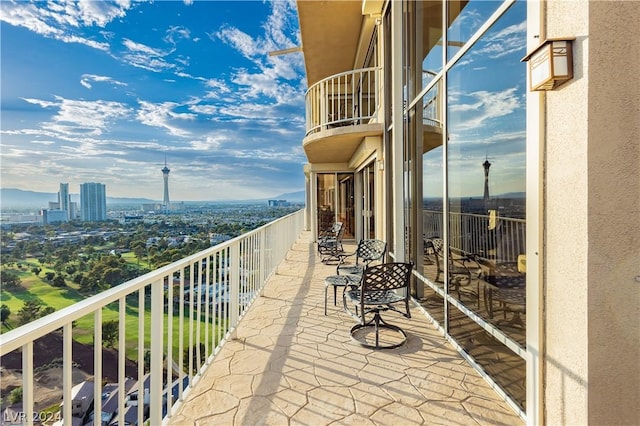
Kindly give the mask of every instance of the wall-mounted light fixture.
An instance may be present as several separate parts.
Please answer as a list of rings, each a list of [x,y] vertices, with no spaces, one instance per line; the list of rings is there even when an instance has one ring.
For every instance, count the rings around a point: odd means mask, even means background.
[[[530,90],[537,91],[551,90],[559,86],[565,82],[573,78],[572,43],[576,38],[552,38],[544,41],[532,52],[525,56],[521,61],[528,63],[529,74],[530,78]]]

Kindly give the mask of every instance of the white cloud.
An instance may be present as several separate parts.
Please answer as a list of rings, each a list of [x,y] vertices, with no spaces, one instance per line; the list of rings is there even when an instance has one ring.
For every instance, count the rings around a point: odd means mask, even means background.
[[[99,50],[108,51],[108,44],[87,38],[77,32],[83,28],[94,26],[103,27],[116,18],[123,17],[131,6],[130,1],[105,2],[101,1],[81,0],[82,1],[61,3],[51,2],[15,2],[4,1],[0,2],[0,19],[10,25],[23,27],[43,36],[56,39],[68,43],[77,43],[86,45]]]
[[[46,108],[52,108],[57,109],[57,113],[52,117],[52,122],[42,124],[43,129],[48,129],[56,133],[69,134],[74,134],[78,133],[95,135],[99,135],[105,132],[112,121],[122,118],[127,117],[131,112],[129,108],[123,104],[117,102],[103,101],[91,101],[73,100],[56,97],[54,102],[35,99],[24,99],[26,102]]]
[[[125,38],[122,42],[125,47],[131,52],[138,53],[150,56],[163,56],[166,54],[162,50],[153,48],[140,43],[135,42],[129,39]]]
[[[158,127],[166,129],[171,135],[184,137],[188,136],[190,132],[171,123],[177,120],[194,120],[197,116],[191,113],[179,113],[174,110],[182,105],[173,102],[155,103],[144,101],[139,101],[140,108],[137,113],[137,119],[143,124],[154,127]]]
[[[258,47],[259,42],[252,39],[251,36],[234,27],[224,26],[212,36],[226,43],[238,51],[247,58],[252,58],[261,54],[264,50]]]
[[[92,88],[91,82],[109,83],[110,84],[120,86],[127,86],[127,83],[121,82],[110,77],[106,76],[102,76],[91,74],[83,74],[81,77],[80,84],[88,89]]]
[[[455,121],[455,129],[464,129],[475,128],[481,126],[487,121],[491,119],[508,115],[522,107],[520,100],[518,98],[518,89],[514,87],[506,89],[500,92],[479,91],[468,94],[473,102],[455,104],[450,107],[452,116],[456,117],[456,114],[462,114]]]
[[[241,99],[247,100],[265,96],[280,104],[290,104],[302,92],[299,77],[303,70],[302,54],[296,53],[273,57],[268,57],[268,52],[284,48],[288,48],[299,45],[300,40],[291,38],[288,34],[299,34],[291,29],[296,26],[295,1],[276,1],[271,3],[272,11],[263,27],[264,31],[264,36],[254,38],[237,28],[227,25],[223,26],[215,33],[209,36],[214,40],[220,40],[237,50],[240,54],[254,63],[259,72],[242,69],[236,69],[231,81],[240,87],[239,94]],[[289,80],[294,80],[295,87],[290,86]],[[216,97],[215,91],[211,96]]]

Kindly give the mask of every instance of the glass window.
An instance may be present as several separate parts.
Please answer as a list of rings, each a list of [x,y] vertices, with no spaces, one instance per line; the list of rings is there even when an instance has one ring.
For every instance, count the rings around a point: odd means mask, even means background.
[[[317,175],[317,204],[318,232],[329,229],[336,221],[342,222],[345,230],[343,236],[344,238],[351,239],[355,237],[354,181],[354,177],[353,173],[321,173]]]
[[[526,259],[525,255],[526,155],[526,121],[525,117],[526,67],[520,60],[525,54],[526,38],[526,6],[524,2],[516,2],[447,73],[447,109],[448,229],[448,293],[452,298],[476,313],[523,348],[525,344],[526,313],[525,308]],[[486,348],[498,344],[478,326],[470,327],[466,318],[452,304],[448,324],[451,335],[466,341],[466,349],[506,392],[524,408],[524,359],[503,347],[500,358]]]
[[[354,173],[342,173],[337,175],[338,183],[339,184],[338,199],[337,220],[342,222],[345,230],[344,234],[344,238],[349,239],[355,238],[355,212],[354,205],[355,201],[354,192]]]
[[[333,173],[329,174],[317,174],[317,202],[318,234],[325,230],[329,229],[333,224],[335,220],[335,178]]]
[[[454,0],[448,2],[448,18],[449,26],[447,30],[448,45],[447,54],[447,58],[451,59],[458,51],[476,32],[501,5],[504,1],[490,0]]]
[[[417,63],[421,64],[420,70],[421,76],[421,82],[420,89],[426,87],[443,67],[442,61],[443,61],[442,45],[443,41],[442,18],[443,8],[444,3],[441,1],[422,1],[417,3],[416,10],[416,20],[419,24],[416,29],[416,52],[419,56]]]
[[[526,124],[525,119],[526,67],[520,60],[526,53],[526,2],[515,2],[482,34],[476,34],[504,2],[471,0],[467,1],[448,1],[447,57],[451,59],[470,38],[479,37],[456,63],[442,64],[442,32],[435,23],[442,21],[441,2],[419,2],[407,7],[415,25],[406,27],[409,48],[405,65],[419,63],[409,74],[416,81],[421,70],[432,69],[435,80],[423,80],[422,89],[431,84],[429,91],[416,99],[421,90],[407,90],[412,108],[408,111],[405,154],[407,171],[413,175],[405,199],[414,212],[407,237],[412,241],[410,254],[420,278],[411,293],[435,320],[442,326],[513,401],[525,410],[525,378],[526,313],[525,309],[526,259],[525,245],[526,223]],[[443,83],[442,70],[446,72],[446,88]]]

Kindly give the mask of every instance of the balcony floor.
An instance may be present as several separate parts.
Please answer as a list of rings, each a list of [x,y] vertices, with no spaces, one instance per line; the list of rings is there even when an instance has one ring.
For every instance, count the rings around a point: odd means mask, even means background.
[[[328,316],[324,315],[324,278],[335,273],[335,266],[322,264],[309,234],[305,232],[291,250],[265,288],[263,296],[258,299],[237,328],[237,338],[228,342],[222,349],[170,421],[171,425],[318,425],[341,424],[377,425],[445,424],[450,425],[522,425],[523,421],[458,353],[418,309],[413,309],[411,320],[394,313],[382,314],[385,319],[404,328],[409,337],[406,344],[397,349],[376,351],[362,347],[350,339],[349,330],[355,321],[342,310],[339,296],[338,306],[333,306],[333,293],[329,289]]]

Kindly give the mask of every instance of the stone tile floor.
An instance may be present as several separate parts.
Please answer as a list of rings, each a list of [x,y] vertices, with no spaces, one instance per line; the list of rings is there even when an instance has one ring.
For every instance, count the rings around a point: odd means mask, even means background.
[[[460,425],[523,425],[522,420],[454,349],[423,315],[415,308],[411,320],[394,313],[386,313],[385,319],[404,328],[409,337],[406,343],[398,349],[376,351],[365,348],[350,339],[349,330],[355,322],[342,308],[339,297],[337,306],[333,306],[333,290],[329,289],[328,316],[324,316],[324,278],[335,273],[335,266],[322,264],[308,233],[303,233],[266,286],[263,294],[240,322],[235,339],[225,344],[169,423],[175,425],[387,425],[393,426],[427,424]]]

